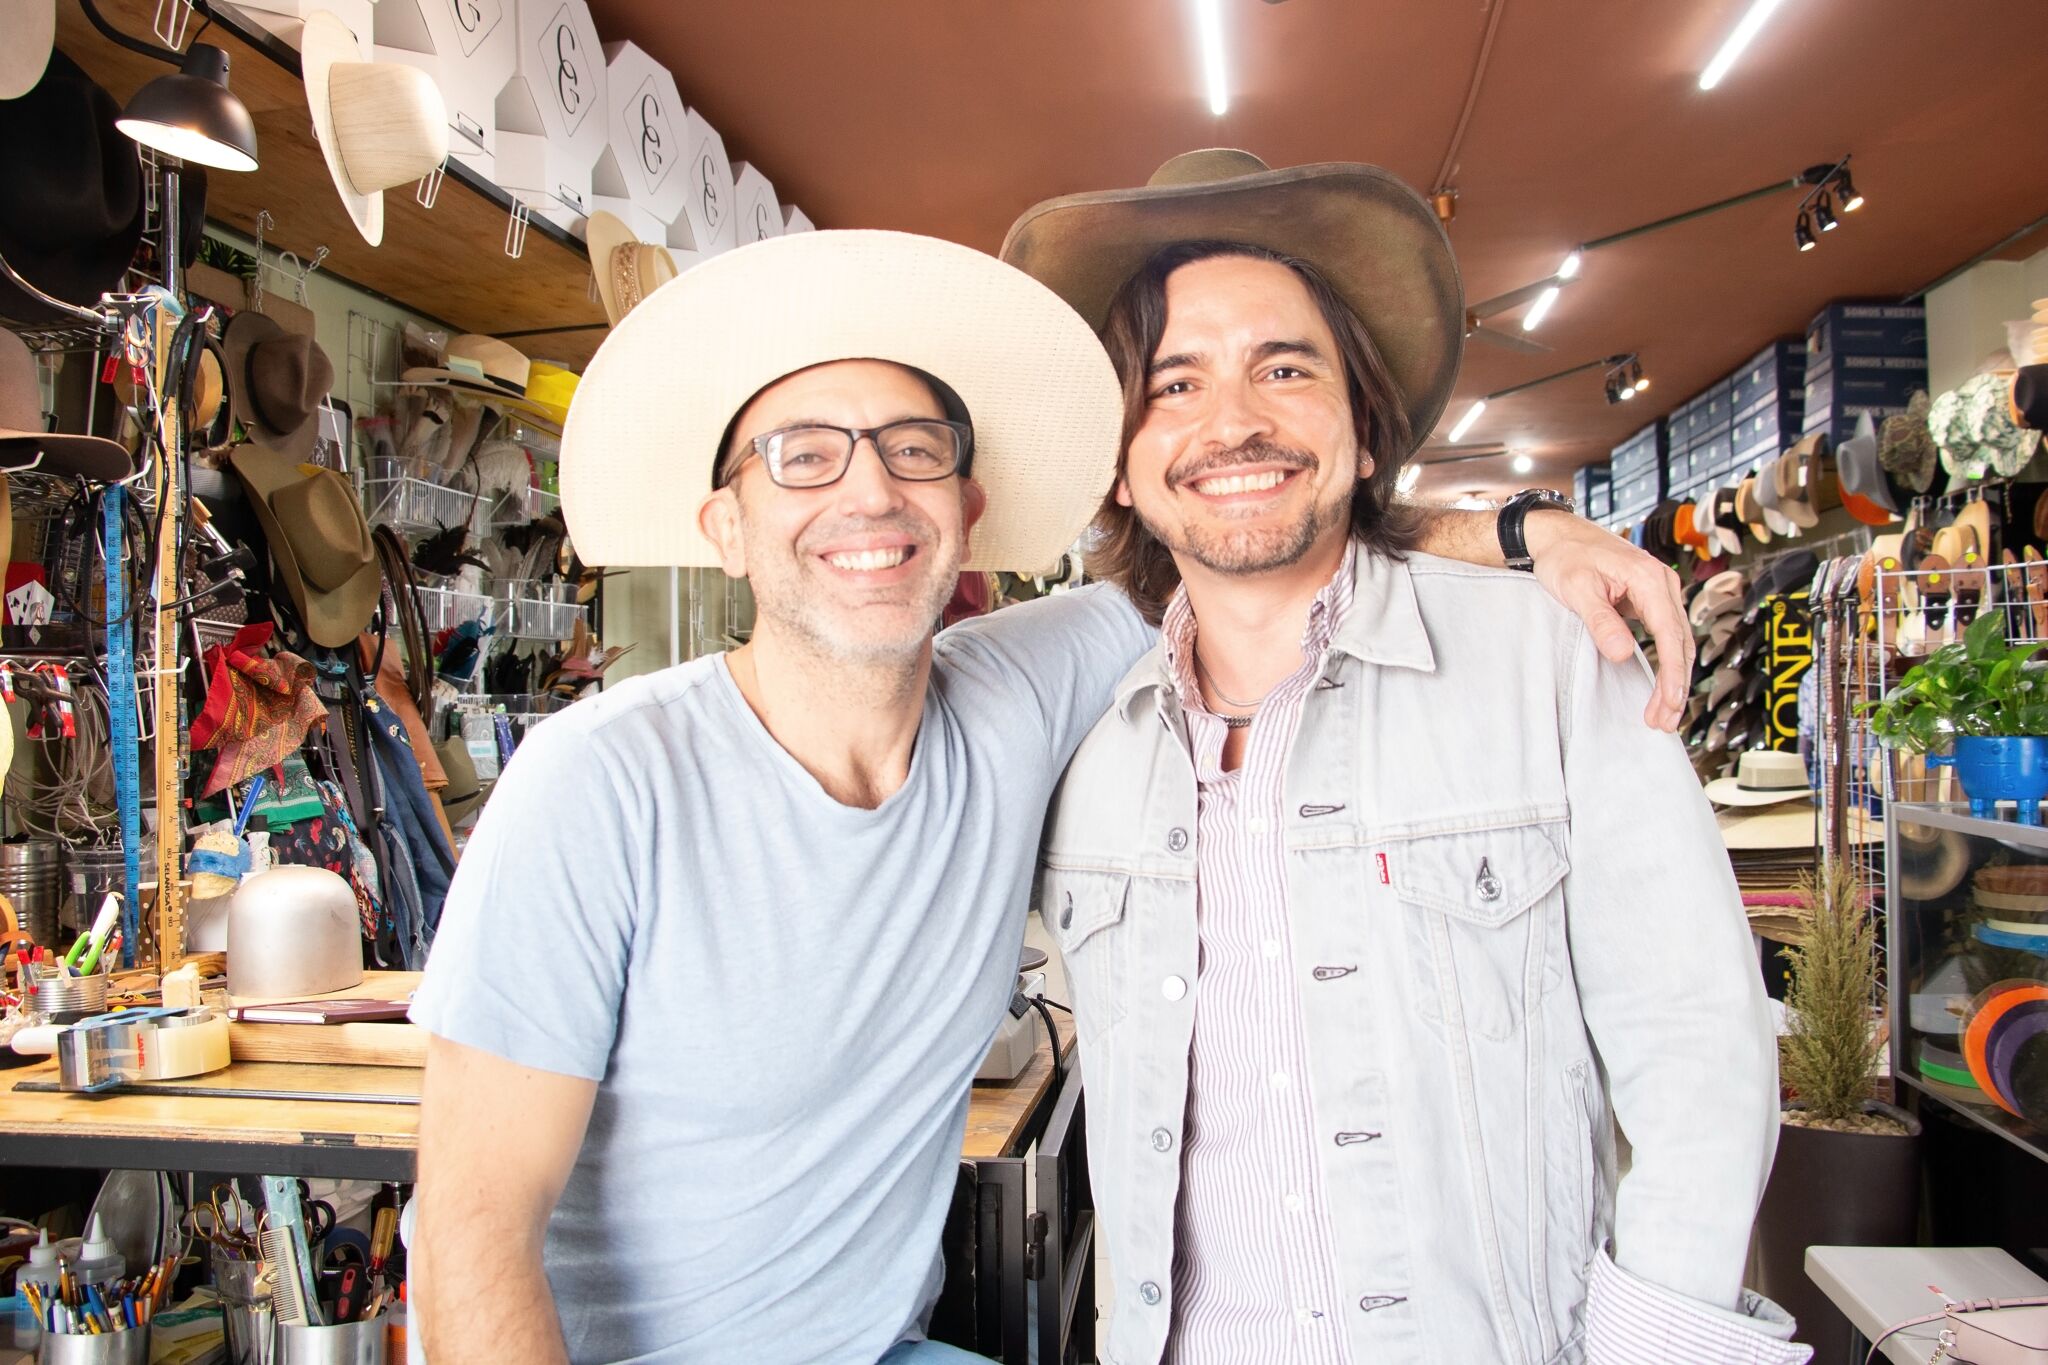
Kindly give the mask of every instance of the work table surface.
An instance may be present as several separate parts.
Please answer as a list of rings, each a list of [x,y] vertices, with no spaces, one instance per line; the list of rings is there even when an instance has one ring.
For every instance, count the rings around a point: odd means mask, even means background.
[[[49,1061],[0,1073],[0,1164],[252,1172],[403,1181],[413,1179],[419,1116],[418,1105],[328,1099],[334,1094],[417,1096],[421,1072],[411,1068],[247,1061],[175,1084],[317,1095],[322,1098],[213,1097],[127,1093],[103,1097],[18,1090],[20,1082],[55,1082],[56,1063]],[[1031,1063],[1014,1082],[975,1085],[962,1150],[964,1160],[1018,1155],[1054,1077],[1051,1049],[1042,1036]],[[1064,1047],[1072,1047],[1071,1021],[1058,1015]]]

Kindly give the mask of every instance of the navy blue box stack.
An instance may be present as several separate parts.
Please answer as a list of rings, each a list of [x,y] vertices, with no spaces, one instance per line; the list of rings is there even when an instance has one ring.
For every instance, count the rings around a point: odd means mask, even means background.
[[[1659,420],[1640,430],[1626,442],[1613,450],[1609,466],[1611,483],[1609,520],[1616,523],[1631,522],[1648,513],[1665,494],[1665,468],[1668,449],[1666,423]]]
[[[1680,407],[1668,420],[1671,430],[1666,461],[1668,497],[1692,501],[1723,483],[1731,455],[1733,382],[1725,379]]]
[[[1796,443],[1803,428],[1806,351],[1801,341],[1773,343],[1734,374],[1732,452],[1726,471],[1731,478],[1736,471],[1749,471]]]
[[[1803,431],[1827,431],[1834,445],[1852,437],[1859,416],[1868,411],[1877,422],[1905,409],[1914,391],[1927,389],[1927,332],[1924,306],[1877,303],[1837,303],[1826,308],[1811,324],[1807,333]]]
[[[1574,500],[1580,514],[1590,520],[1605,522],[1611,510],[1611,465],[1590,465],[1577,468],[1574,477]]]

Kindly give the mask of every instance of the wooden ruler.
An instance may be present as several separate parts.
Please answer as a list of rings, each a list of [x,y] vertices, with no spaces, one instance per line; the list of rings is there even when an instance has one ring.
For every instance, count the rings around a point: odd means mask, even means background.
[[[184,961],[183,813],[182,800],[187,755],[180,695],[178,601],[180,576],[179,552],[182,508],[180,415],[174,407],[163,414],[163,463],[159,485],[161,531],[156,551],[156,624],[153,655],[155,711],[154,754],[157,814],[156,837],[157,869],[156,936],[161,971],[170,972]],[[154,360],[160,393],[167,387],[170,343],[176,320],[158,310]]]

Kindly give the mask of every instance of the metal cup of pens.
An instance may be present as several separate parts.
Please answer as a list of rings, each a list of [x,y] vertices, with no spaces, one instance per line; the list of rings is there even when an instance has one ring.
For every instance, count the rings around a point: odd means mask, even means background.
[[[216,1247],[211,1258],[213,1281],[222,1306],[229,1365],[270,1365],[273,1320],[271,1266],[262,1260],[233,1258]]]
[[[36,1358],[38,1365],[148,1365],[151,1333],[146,1326],[130,1330],[93,1334],[44,1334]]]
[[[58,1024],[70,1024],[84,1018],[105,1013],[109,978],[104,972],[72,976],[60,962],[30,965],[29,1007]]]
[[[268,1365],[386,1365],[385,1323],[382,1314],[374,1318],[325,1326],[275,1324],[273,1328],[274,1349]]]

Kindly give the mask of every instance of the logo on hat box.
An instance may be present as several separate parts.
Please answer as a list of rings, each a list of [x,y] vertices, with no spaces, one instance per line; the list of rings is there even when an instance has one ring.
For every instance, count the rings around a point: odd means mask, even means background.
[[[634,105],[639,134],[637,140],[640,153],[639,160],[651,186],[656,187],[667,177],[671,164],[671,145],[673,140],[659,96],[652,90],[652,79],[637,93]]]
[[[499,0],[449,0],[450,10],[460,37],[459,44],[465,56],[474,56],[477,49],[503,19],[503,10]]]
[[[717,255],[738,245],[734,172],[721,137],[698,110],[690,109],[683,116],[682,142],[688,149],[682,210],[671,222],[667,243],[672,249],[701,258]]]
[[[543,41],[544,48],[550,48],[555,74],[553,89],[567,129],[573,133],[588,113],[588,95],[580,45],[566,6],[557,15]]]
[[[740,214],[740,245],[780,236],[783,222],[780,206],[771,183],[766,176],[750,163],[742,162],[734,166],[734,191]]]

